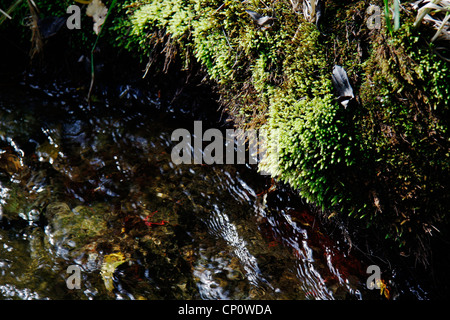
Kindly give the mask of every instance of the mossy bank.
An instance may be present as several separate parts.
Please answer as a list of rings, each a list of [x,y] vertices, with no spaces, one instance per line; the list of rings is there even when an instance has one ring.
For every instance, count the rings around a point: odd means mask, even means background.
[[[263,128],[269,131],[267,157],[260,167],[298,191],[308,201],[321,209],[320,214],[324,220],[350,226],[349,235],[356,237],[367,234],[371,243],[379,242],[391,248],[392,254],[419,261],[425,265],[431,262],[431,243],[435,240],[448,239],[450,162],[449,118],[450,64],[436,49],[449,44],[429,42],[435,31],[424,24],[413,28],[417,12],[406,2],[400,9],[400,28],[390,33],[382,16],[380,28],[369,28],[367,9],[371,3],[383,8],[383,1],[325,1],[320,22],[310,21],[303,14],[301,1],[265,1],[141,0],[137,1],[103,1],[111,11],[100,34],[101,39],[119,50],[127,50],[141,61],[144,76],[165,72],[175,65],[186,72],[205,75],[204,79],[219,96],[225,113],[240,129]],[[356,96],[354,102],[345,109],[336,98],[331,76],[334,65],[340,65],[346,70]],[[68,44],[88,55],[97,38],[92,29],[92,20],[82,13],[82,30],[66,31]],[[42,16],[62,16],[72,1],[50,1],[40,0],[35,2]],[[274,18],[272,25],[260,27],[245,10]],[[11,15],[15,22],[29,15],[27,2],[23,2]],[[1,28],[21,28],[24,41],[31,37],[30,28],[4,21]],[[1,9],[10,5],[8,1],[0,1]]]

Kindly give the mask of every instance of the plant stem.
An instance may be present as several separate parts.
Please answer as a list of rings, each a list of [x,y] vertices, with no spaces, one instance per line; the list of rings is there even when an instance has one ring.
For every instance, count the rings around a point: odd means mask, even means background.
[[[91,50],[91,57],[90,61],[91,65],[91,81],[87,99],[89,103],[91,95],[94,83],[95,76],[94,57],[94,52],[102,32],[103,28],[106,23],[109,16],[117,1],[118,0],[113,0],[109,8],[103,24],[101,26],[95,42]]]
[[[383,0],[384,4],[384,9],[386,25],[388,30],[392,37],[393,32],[391,23],[390,19],[389,6],[388,0]]]

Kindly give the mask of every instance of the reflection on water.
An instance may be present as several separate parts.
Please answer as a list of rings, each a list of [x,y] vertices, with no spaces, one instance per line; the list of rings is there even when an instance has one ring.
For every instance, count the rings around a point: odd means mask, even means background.
[[[321,230],[311,214],[283,197],[294,197],[291,193],[274,189],[269,178],[261,176],[248,165],[174,165],[170,159],[171,148],[177,143],[170,140],[171,132],[178,127],[189,128],[194,121],[162,108],[160,102],[150,94],[122,95],[123,87],[117,89],[116,101],[100,96],[89,108],[75,88],[61,88],[56,85],[42,89],[37,86],[2,88],[0,104],[0,297],[4,299],[87,299],[91,298],[116,299],[309,299],[362,298],[365,282],[363,269],[359,262],[346,256]],[[66,268],[71,265],[81,266],[81,289],[68,290]],[[108,290],[102,270],[109,270],[114,280],[114,290]],[[120,264],[111,262],[112,257],[120,257]],[[134,92],[129,85],[126,92]]]
[[[214,235],[222,239],[224,239],[234,255],[238,258],[242,266],[245,271],[245,275],[249,283],[254,286],[260,287],[264,287],[265,285],[269,285],[262,275],[255,257],[249,252],[247,243],[239,234],[235,225],[232,223],[227,215],[221,212],[219,208],[215,205],[213,210],[211,213],[211,217],[208,223],[209,228]]]

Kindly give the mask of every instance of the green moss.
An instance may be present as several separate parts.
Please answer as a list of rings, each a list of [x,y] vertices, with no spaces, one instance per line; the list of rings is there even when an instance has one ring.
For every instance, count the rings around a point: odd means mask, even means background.
[[[358,204],[352,196],[350,203],[346,200],[351,194],[350,176],[353,176],[356,172],[353,166],[356,160],[356,156],[359,152],[352,129],[336,102],[331,94],[310,99],[306,98],[298,101],[289,100],[289,97],[277,99],[277,102],[272,105],[269,120],[267,126],[269,141],[269,147],[266,160],[261,167],[263,169],[278,177],[300,191],[301,195],[310,201],[324,208],[331,208],[338,205],[349,210]]]
[[[414,252],[421,259],[426,259],[427,251],[423,243],[428,243],[430,226],[447,224],[446,216],[448,197],[443,192],[450,176],[448,147],[448,94],[450,79],[448,71],[449,64],[438,57],[424,39],[423,30],[413,30],[408,20],[395,34],[393,39],[381,34],[375,39],[371,55],[364,65],[365,79],[361,86],[361,101],[367,112],[359,121],[364,142],[375,162],[375,175],[372,180],[383,194],[380,200],[384,210],[382,219],[389,222],[384,229],[388,237],[395,239],[404,250]]]

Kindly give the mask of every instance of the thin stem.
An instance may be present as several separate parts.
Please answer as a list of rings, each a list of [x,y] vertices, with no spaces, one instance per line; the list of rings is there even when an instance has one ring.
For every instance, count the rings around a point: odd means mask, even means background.
[[[90,99],[94,83],[95,76],[94,59],[94,52],[100,37],[102,33],[103,28],[109,16],[117,1],[118,0],[113,0],[105,18],[104,22],[101,26],[95,42],[91,50],[91,60],[90,58],[91,66],[91,79],[90,88],[88,94],[87,100],[90,101]]]

